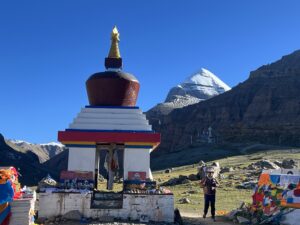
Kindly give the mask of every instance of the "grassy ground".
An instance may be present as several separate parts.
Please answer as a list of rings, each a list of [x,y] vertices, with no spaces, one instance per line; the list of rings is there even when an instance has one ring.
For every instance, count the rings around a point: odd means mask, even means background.
[[[300,149],[285,149],[275,150],[269,149],[265,150],[261,148],[246,148],[235,154],[229,154],[223,157],[218,154],[218,150],[214,150],[214,153],[218,155],[217,160],[220,163],[221,167],[233,167],[234,171],[232,172],[224,173],[225,178],[219,181],[221,184],[217,191],[217,199],[216,204],[217,212],[229,211],[238,207],[243,202],[251,202],[252,190],[239,189],[235,186],[248,177],[249,172],[246,168],[248,165],[254,163],[263,159],[267,159],[273,161],[287,159],[293,159],[300,162]],[[207,225],[211,224],[222,225],[231,225],[233,222],[224,221],[223,218],[217,217],[218,223],[213,223],[210,218],[204,220],[200,216],[203,210],[203,192],[199,185],[199,181],[193,181],[189,183],[172,186],[168,186],[167,188],[171,189],[174,194],[175,200],[175,207],[179,208],[184,218],[184,224],[191,225]],[[160,183],[167,181],[172,178],[176,178],[180,175],[188,175],[197,173],[197,164],[193,164],[174,168],[171,173],[164,173],[164,171],[156,171],[153,173],[154,179]],[[191,203],[187,204],[180,204],[179,199],[185,197],[191,199]],[[99,184],[99,189],[104,190],[106,185],[105,181]],[[121,184],[116,184],[114,191],[121,190]],[[206,158],[201,158],[209,164],[215,161]],[[95,222],[91,224],[109,225],[112,223],[97,223]],[[63,224],[77,225],[74,223],[70,222]],[[121,225],[129,225],[128,223],[124,223]],[[203,157],[208,155],[202,153]],[[258,175],[256,177],[258,180]]]
[[[203,191],[199,185],[199,181],[192,181],[191,183],[172,186],[167,187],[174,193],[175,199],[175,207],[179,208],[182,212],[191,212],[198,213],[203,211],[204,200],[203,197]],[[240,205],[242,201],[250,202],[251,198],[252,190],[243,190],[231,187],[226,187],[225,182],[223,179],[220,186],[217,191],[216,209],[219,211],[223,211],[224,210],[229,211],[236,208]],[[160,172],[154,173],[154,178],[162,181],[166,181],[173,177],[177,177],[180,175],[188,175],[196,172],[196,168],[184,168],[186,169],[176,171],[170,174],[164,174]],[[192,201],[190,204],[180,204],[178,200],[185,197]]]
[[[209,164],[213,162],[218,161],[222,167],[232,167],[236,170],[232,172],[224,173],[225,178],[220,180],[221,184],[217,191],[216,207],[217,211],[229,211],[238,207],[243,202],[251,202],[252,190],[239,189],[235,186],[247,178],[248,171],[244,168],[251,164],[263,159],[267,159],[273,161],[277,160],[281,161],[284,159],[289,159],[300,160],[300,149],[277,149],[273,150],[269,148],[264,149],[262,146],[253,146],[253,148],[249,147],[242,149],[234,154],[229,154],[228,157],[224,156],[220,156],[224,153],[224,150],[213,149],[213,153],[217,155],[218,160],[206,162]],[[193,213],[202,213],[204,202],[202,189],[199,185],[199,181],[191,181],[193,182],[167,187],[174,193],[175,199],[175,207],[179,208],[182,212]],[[153,173],[154,179],[160,183],[167,181],[172,178],[176,178],[180,175],[188,175],[197,173],[197,163],[185,166],[173,168],[172,173],[166,173],[163,171],[156,171]],[[188,204],[180,204],[178,200],[185,197],[186,197],[192,202]],[[114,184],[114,191],[118,192],[122,190],[122,184]],[[99,183],[99,190],[106,190],[106,181]],[[207,156],[204,151],[199,156]],[[230,175],[234,177],[229,179]],[[256,177],[258,180],[258,175]]]
[[[219,181],[221,184],[217,191],[216,210],[221,211],[225,210],[229,211],[238,207],[243,202],[251,202],[252,190],[238,189],[235,185],[247,178],[247,171],[245,168],[250,164],[263,159],[268,159],[272,161],[287,159],[292,159],[300,161],[300,149],[274,150],[260,150],[250,148],[241,155],[227,157],[217,160],[220,163],[221,167],[234,167],[236,171],[225,173],[225,178]],[[172,186],[167,187],[174,193],[175,199],[175,207],[177,207],[184,212],[203,212],[203,192],[199,185],[199,181],[194,181],[190,183]],[[172,178],[178,177],[180,175],[188,175],[197,173],[197,164],[176,168],[170,173],[164,173],[164,171],[158,171],[154,172],[154,179],[158,180],[162,183]],[[189,204],[179,204],[179,198],[187,197],[192,202]],[[233,175],[233,178],[229,179],[229,175]],[[211,163],[215,161],[210,161],[207,163]]]
[[[220,157],[217,148],[213,150],[214,154],[218,155],[218,160],[206,162],[209,164],[213,162],[218,161],[222,167],[232,167],[236,170],[232,172],[224,173],[225,178],[220,180],[221,184],[217,191],[217,196],[216,205],[217,211],[229,211],[238,207],[243,202],[251,202],[252,190],[239,189],[235,186],[247,178],[248,171],[245,169],[249,164],[254,163],[263,159],[267,159],[273,161],[277,160],[281,161],[284,159],[292,159],[300,161],[300,149],[277,149],[273,150],[269,148],[265,150],[260,146],[257,147],[241,149],[240,153],[230,154],[227,158],[226,156]],[[175,199],[175,207],[179,208],[182,212],[195,213],[203,212],[204,199],[203,198],[203,192],[199,185],[199,181],[193,181],[190,183],[166,187],[174,193]],[[185,166],[173,168],[172,173],[166,173],[163,171],[156,171],[153,173],[154,179],[160,183],[162,183],[172,178],[176,178],[180,175],[188,175],[197,173],[197,163]],[[192,201],[188,204],[180,204],[178,200],[185,197]],[[114,191],[122,191],[122,184],[114,184]],[[98,186],[99,190],[106,190],[106,182],[102,182]],[[200,153],[205,157],[205,152]],[[231,175],[234,178],[227,178]],[[219,151],[223,154],[224,150]],[[258,175],[256,177],[258,180]]]

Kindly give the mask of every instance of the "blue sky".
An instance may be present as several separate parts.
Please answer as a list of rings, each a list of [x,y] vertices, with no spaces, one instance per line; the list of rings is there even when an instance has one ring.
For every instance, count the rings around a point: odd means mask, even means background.
[[[36,143],[56,141],[57,131],[65,129],[82,107],[88,104],[85,86],[85,82],[91,74],[104,70],[104,60],[110,47],[110,32],[114,25],[118,26],[121,40],[120,47],[124,65],[124,71],[132,73],[138,78],[141,84],[138,105],[145,111],[165,99],[168,90],[202,67],[206,68],[217,75],[227,84],[232,87],[248,78],[249,72],[264,64],[270,63],[300,48],[300,1],[274,0],[252,0],[247,1],[233,0],[223,1],[209,0],[205,1],[195,0],[151,0],[146,1],[136,0],[125,1],[67,0],[6,1],[2,0],[0,4],[0,94],[1,105],[0,116],[0,132],[7,138],[21,139]]]

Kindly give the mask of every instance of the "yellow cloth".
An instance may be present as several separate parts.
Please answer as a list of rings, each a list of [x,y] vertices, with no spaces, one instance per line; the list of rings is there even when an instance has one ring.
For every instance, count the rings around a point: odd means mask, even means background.
[[[1,213],[7,208],[8,204],[8,202],[7,202],[3,204],[0,204],[0,213]]]
[[[5,169],[1,169],[0,172],[0,178],[1,176],[0,180],[0,184],[5,184],[7,181],[8,180],[11,178],[11,174],[10,170]]]

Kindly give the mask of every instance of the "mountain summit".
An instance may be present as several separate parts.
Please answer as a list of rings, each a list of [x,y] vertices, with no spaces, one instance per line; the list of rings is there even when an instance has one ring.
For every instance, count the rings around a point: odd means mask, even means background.
[[[223,93],[231,89],[231,88],[222,81],[215,75],[207,69],[201,68],[199,71],[185,79],[183,82],[172,88],[170,90],[168,94],[164,103],[160,103],[148,111],[147,114],[150,117],[154,116],[156,118],[162,115],[166,115],[170,113],[173,109],[180,108],[190,105],[195,104],[201,101],[206,100],[213,97]]]
[[[211,72],[206,69],[202,68],[201,67],[200,71],[194,74],[189,77],[183,82],[170,90],[165,101],[165,102],[169,102],[173,101],[174,97],[180,95],[178,96],[183,96],[188,95],[197,98],[201,101],[201,100],[205,100],[217,95],[224,93],[226,91],[230,90],[230,87],[227,85]]]

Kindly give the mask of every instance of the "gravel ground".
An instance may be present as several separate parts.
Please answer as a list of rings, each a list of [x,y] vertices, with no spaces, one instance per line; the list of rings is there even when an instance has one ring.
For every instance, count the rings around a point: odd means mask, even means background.
[[[78,225],[111,225],[165,225],[168,223],[144,223],[124,222],[100,222],[94,221],[87,223],[79,222],[69,221],[65,221],[67,222],[62,222],[58,223],[54,222],[46,223],[45,225]]]
[[[191,214],[184,214],[183,217],[183,224],[186,225],[233,225],[233,223],[229,221],[222,217],[217,217],[217,221],[215,222],[210,218],[202,219],[204,218],[199,217],[199,215],[190,213]],[[67,222],[55,223],[46,223],[46,225],[84,225],[82,224],[89,225],[171,225],[171,223],[143,223],[135,222],[137,223],[131,222],[98,222],[96,221],[88,223],[84,223],[68,221]]]

